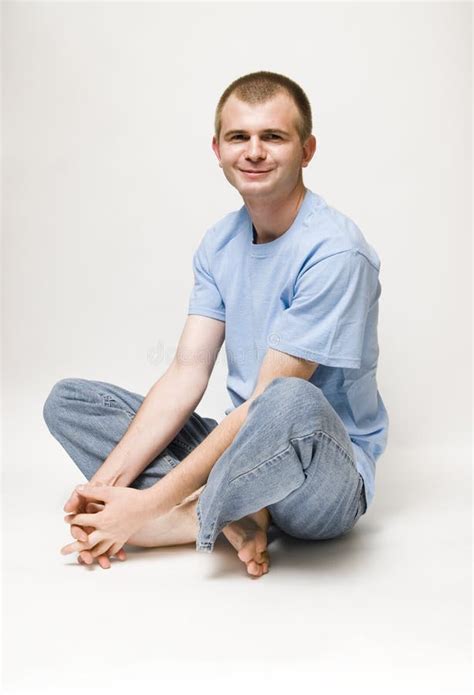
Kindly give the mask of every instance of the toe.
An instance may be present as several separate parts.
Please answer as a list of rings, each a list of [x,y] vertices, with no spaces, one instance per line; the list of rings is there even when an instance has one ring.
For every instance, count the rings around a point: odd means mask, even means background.
[[[257,554],[254,541],[253,540],[245,543],[239,551],[238,554],[239,559],[246,563],[247,563],[256,558]]]
[[[257,553],[261,554],[266,552],[267,547],[267,539],[266,535],[262,535],[258,534],[255,540],[255,546]]]
[[[259,576],[262,572],[261,565],[260,565],[256,562],[252,560],[247,565],[247,569],[248,573],[254,576]]]

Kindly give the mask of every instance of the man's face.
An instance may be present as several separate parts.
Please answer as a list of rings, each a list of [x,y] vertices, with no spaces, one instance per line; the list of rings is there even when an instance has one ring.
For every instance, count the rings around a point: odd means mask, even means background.
[[[242,101],[232,94],[223,107],[219,143],[213,137],[212,146],[227,179],[239,192],[244,198],[255,199],[269,197],[273,199],[291,192],[302,177],[302,167],[306,167],[315,152],[316,140],[312,134],[303,148],[296,129],[298,111],[293,101],[286,93],[280,93],[268,101],[258,104],[249,104]]]

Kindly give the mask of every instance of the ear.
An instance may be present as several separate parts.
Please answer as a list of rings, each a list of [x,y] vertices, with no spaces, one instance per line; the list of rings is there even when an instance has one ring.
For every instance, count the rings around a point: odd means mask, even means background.
[[[306,167],[311,160],[316,150],[317,146],[317,142],[316,138],[312,133],[308,138],[303,146],[303,154],[302,167]]]
[[[221,161],[220,152],[220,148],[215,135],[213,137],[211,146],[219,162],[219,166],[222,166]]]

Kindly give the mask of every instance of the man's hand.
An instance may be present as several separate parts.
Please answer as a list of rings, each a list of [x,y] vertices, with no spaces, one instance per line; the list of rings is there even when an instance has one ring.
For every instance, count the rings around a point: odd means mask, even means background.
[[[68,523],[78,526],[87,527],[92,526],[93,530],[88,536],[88,541],[80,540],[61,549],[62,554],[67,554],[72,552],[88,550],[93,558],[108,552],[114,556],[121,549],[124,544],[135,532],[156,515],[146,501],[143,491],[125,487],[101,486],[94,485],[77,486],[76,491],[85,501],[89,500],[105,502],[105,508],[92,514],[82,513],[68,515],[63,519]]]
[[[82,497],[74,490],[70,497],[63,507],[64,511],[76,513],[82,513],[86,512],[91,513],[101,511],[105,506],[99,503],[89,502]],[[88,542],[88,534],[94,532],[94,527],[90,526],[84,527],[77,525],[71,525],[70,529],[72,537],[81,541]],[[94,561],[92,554],[87,550],[80,551],[77,559],[80,564],[91,565]],[[104,553],[97,557],[98,564],[104,569],[111,568],[111,563],[109,557],[110,553]],[[119,560],[124,561],[127,557],[125,551],[122,547],[115,555]],[[94,485],[102,486],[105,483],[93,482]]]

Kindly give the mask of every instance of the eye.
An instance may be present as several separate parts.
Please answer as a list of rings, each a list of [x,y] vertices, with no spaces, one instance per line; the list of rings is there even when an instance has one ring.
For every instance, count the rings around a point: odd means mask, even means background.
[[[263,136],[266,137],[280,139],[282,138],[278,135],[274,133],[270,133]],[[242,134],[236,134],[231,137],[231,140],[240,139],[244,137],[246,137]]]

